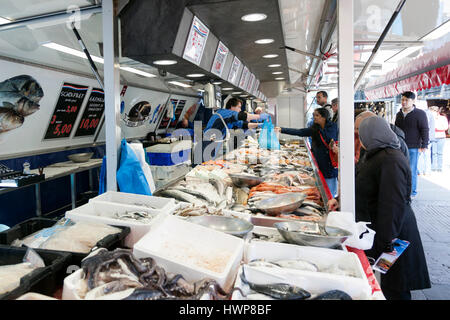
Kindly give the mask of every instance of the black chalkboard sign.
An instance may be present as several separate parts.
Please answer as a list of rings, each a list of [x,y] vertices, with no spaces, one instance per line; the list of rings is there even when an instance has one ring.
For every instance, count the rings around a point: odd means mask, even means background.
[[[88,99],[88,101],[83,113],[83,115],[78,125],[75,135],[75,137],[83,136],[87,136],[94,135],[104,112],[104,91],[101,89],[93,88]]]
[[[60,94],[45,135],[44,139],[66,138],[70,136],[74,125],[87,92],[88,87],[68,83],[64,83],[61,90]]]
[[[167,108],[173,108],[177,105],[178,101],[179,100],[174,99],[170,99],[170,103],[167,104],[165,110],[163,111],[164,113],[164,115],[159,125],[158,129],[166,129],[168,125],[171,120],[172,119],[166,116],[167,112]]]
[[[171,122],[170,126],[168,127],[172,128],[175,128],[178,123],[180,119],[180,116],[185,106],[186,102],[186,100],[179,100],[178,104],[177,105],[174,113],[175,115],[175,120]]]

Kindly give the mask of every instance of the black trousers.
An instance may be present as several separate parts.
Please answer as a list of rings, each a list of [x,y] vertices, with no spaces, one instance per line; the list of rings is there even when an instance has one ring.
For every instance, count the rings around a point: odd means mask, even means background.
[[[409,291],[394,291],[390,289],[382,287],[382,291],[384,296],[385,296],[386,300],[411,300],[411,292]]]

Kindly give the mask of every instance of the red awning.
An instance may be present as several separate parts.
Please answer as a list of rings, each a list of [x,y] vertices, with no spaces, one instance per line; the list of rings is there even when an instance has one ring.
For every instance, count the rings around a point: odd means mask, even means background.
[[[417,91],[450,84],[450,42],[436,50],[427,53],[415,59],[380,77],[368,84],[365,94],[369,100],[373,100],[382,98],[391,97],[398,95],[405,91]]]

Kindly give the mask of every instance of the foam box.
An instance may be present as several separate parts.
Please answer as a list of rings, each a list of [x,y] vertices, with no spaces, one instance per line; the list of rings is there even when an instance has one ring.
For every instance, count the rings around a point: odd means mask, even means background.
[[[162,267],[167,271],[183,275],[187,281],[194,282],[207,278],[216,280],[226,292],[232,287],[243,254],[244,240],[239,238],[168,215],[166,216],[160,215],[156,219],[150,231],[134,245],[133,252],[137,258],[152,257]]]
[[[302,259],[313,263],[317,265],[319,269],[329,267],[334,265],[351,272],[355,276],[347,276],[324,272],[315,272],[283,268],[279,270],[267,267],[251,267],[244,265],[243,267],[247,280],[257,284],[286,283],[300,287],[308,291],[312,294],[320,294],[330,290],[341,290],[347,293],[354,299],[370,299],[371,295],[371,288],[357,255],[353,253],[339,250],[301,246],[296,245],[261,241],[262,242],[251,242],[246,248],[246,252],[244,256],[244,262],[247,263],[252,260],[261,259],[271,261],[285,259]],[[245,293],[247,289],[238,275],[235,286],[241,288]],[[233,294],[233,299],[241,299],[243,298],[238,291]]]
[[[165,212],[169,210],[175,206],[175,201],[174,199],[159,197],[144,195],[112,191],[108,191],[96,197],[89,200],[89,202],[105,202],[114,203],[131,206],[141,207],[145,207],[151,210],[156,213]]]
[[[123,220],[114,218],[114,213],[123,213],[137,211],[143,211],[148,213],[155,217],[160,214],[167,214],[142,207],[129,206],[112,203],[102,202],[89,202],[89,203],[66,212],[65,217],[75,221],[82,221],[107,224],[110,225],[130,227],[130,232],[126,238],[124,245],[129,248],[132,248],[134,244],[150,230],[153,219],[148,223],[144,223],[130,220]]]

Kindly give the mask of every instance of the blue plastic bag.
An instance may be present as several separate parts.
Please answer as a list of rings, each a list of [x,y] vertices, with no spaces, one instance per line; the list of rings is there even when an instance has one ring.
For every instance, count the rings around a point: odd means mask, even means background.
[[[264,121],[264,123],[262,127],[258,141],[259,145],[260,148],[272,150],[280,150],[280,144],[275,132],[274,127],[272,123],[270,117],[269,120]]]
[[[122,192],[146,195],[152,195],[151,190],[148,183],[139,161],[136,155],[132,149],[128,144],[124,138],[121,144],[121,150],[120,163],[118,171],[116,176],[119,189]]]
[[[100,168],[99,186],[99,190],[98,195],[100,195],[106,192],[106,156],[104,156],[102,161],[101,170]]]

